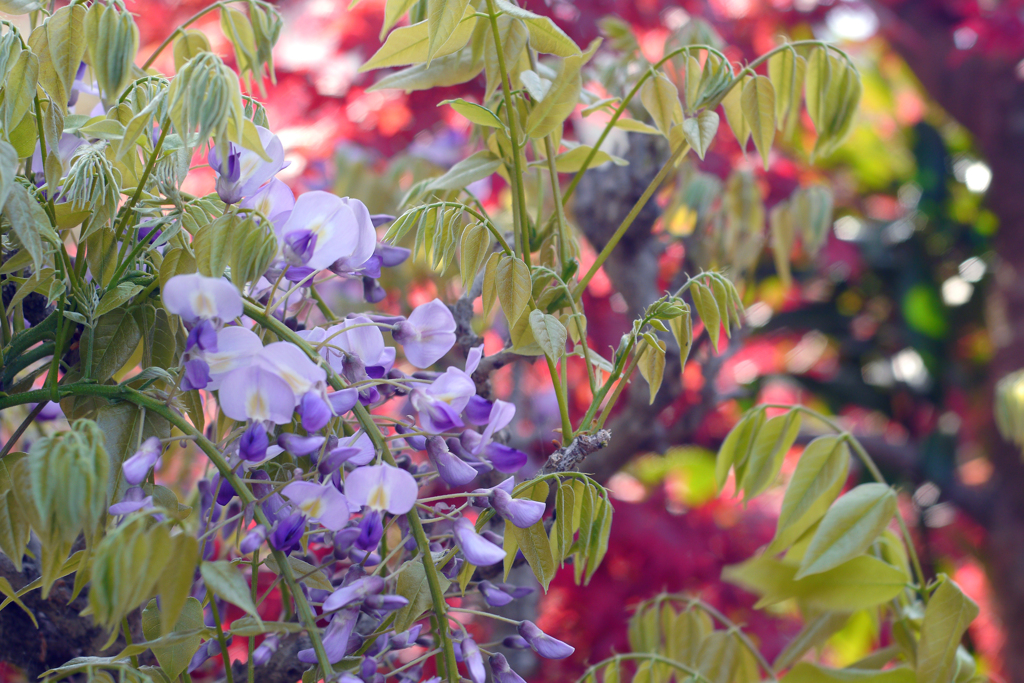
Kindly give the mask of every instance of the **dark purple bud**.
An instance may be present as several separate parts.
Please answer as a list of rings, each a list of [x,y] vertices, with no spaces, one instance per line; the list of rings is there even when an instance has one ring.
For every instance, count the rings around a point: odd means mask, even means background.
[[[381,563],[381,558],[379,554],[375,552],[362,550],[356,547],[352,547],[348,553],[348,557],[353,563],[368,566],[375,566]]]
[[[474,395],[470,397],[463,414],[469,423],[478,426],[486,425],[489,421],[493,403],[478,395]]]
[[[262,666],[268,663],[273,653],[277,651],[280,641],[278,636],[270,634],[263,641],[253,652],[253,662],[255,666]]]
[[[192,359],[185,362],[184,367],[184,372],[181,380],[180,387],[182,391],[189,391],[197,389],[204,389],[211,381],[211,377],[209,371],[209,366],[204,360],[198,359]]]
[[[486,672],[482,656],[479,648],[475,642],[471,637],[467,636],[463,640],[461,645],[462,647],[463,658],[466,664],[470,679],[474,683],[486,683]]]
[[[406,436],[404,439],[409,446],[415,450],[421,451],[426,449],[426,438],[421,435],[412,435],[410,436]],[[394,426],[396,432],[403,435],[410,434],[413,430],[403,424],[399,423]]]
[[[364,681],[371,680],[377,672],[377,663],[373,658],[372,660],[372,655],[364,658],[360,666],[360,676]],[[382,641],[384,638],[378,638],[377,641]],[[368,650],[366,654],[370,654]]]
[[[318,431],[328,424],[333,415],[330,406],[321,396],[317,391],[309,391],[301,397],[299,408],[303,428],[308,432],[312,433]]]
[[[387,214],[370,214],[371,225],[375,228],[379,227],[394,220],[395,216]],[[383,247],[379,242],[377,248]]]
[[[367,597],[365,604],[368,608],[386,611],[391,611],[399,609],[408,605],[409,600],[401,596],[388,594],[389,595],[376,595]]]
[[[290,453],[297,457],[308,455],[319,450],[326,440],[323,436],[312,436],[304,437],[290,433],[282,433],[278,438],[278,445]]]
[[[217,352],[217,331],[212,321],[203,319],[199,322],[190,330],[186,343],[186,351],[190,351],[195,347],[202,351]]]
[[[256,525],[245,537],[240,544],[239,549],[242,554],[249,554],[254,552],[260,547],[267,537],[267,528],[261,525]]]
[[[383,535],[383,526],[380,512],[376,510],[370,510],[363,517],[360,522],[360,534],[354,544],[356,548],[366,551],[371,551],[376,549]]]
[[[492,442],[486,446],[485,451],[490,461],[497,470],[506,473],[514,473],[523,467],[526,463],[528,459],[527,454],[503,444]]]
[[[279,520],[270,538],[270,546],[287,554],[300,547],[306,521],[305,517],[299,513],[294,513]]]
[[[391,636],[390,642],[392,650],[401,650],[414,643],[419,636],[422,626],[421,624],[416,624],[408,630]]]
[[[493,607],[498,607],[506,605],[512,602],[513,597],[490,582],[485,580],[480,582],[478,586],[487,604]]]
[[[426,440],[426,451],[431,462],[437,470],[442,480],[450,486],[462,486],[471,482],[478,474],[476,470],[450,452],[443,438],[439,436],[432,436]]]
[[[227,479],[221,478],[217,492],[216,502],[220,505],[226,505],[238,494]]]
[[[525,620],[518,625],[517,630],[535,652],[546,659],[563,659],[571,655],[574,651],[573,647],[546,634],[531,621]]]
[[[337,532],[334,536],[333,540],[334,554],[337,559],[342,559],[348,556],[348,552],[352,547],[361,532],[358,527],[348,527]]]
[[[378,283],[376,279],[368,277],[363,277],[363,292],[364,300],[368,303],[374,304],[378,303],[386,298],[387,294],[383,287]]]
[[[495,683],[526,683],[524,679],[514,672],[510,667],[505,657],[501,653],[490,656],[489,661]]]
[[[527,499],[515,499],[504,490],[496,487],[492,493],[490,500],[491,504],[499,516],[520,528],[527,528],[538,522],[543,516],[545,509],[544,503]]]
[[[239,440],[239,456],[244,460],[252,462],[260,462],[266,457],[266,453],[269,445],[269,439],[265,428],[262,424],[257,422],[249,426],[243,433]]]
[[[503,639],[502,644],[504,647],[512,649],[529,649],[529,644],[522,636],[516,635],[510,635]]]
[[[205,645],[199,648],[193,656],[187,668],[187,672],[190,674],[193,672],[215,653],[210,652],[208,647]],[[211,639],[210,643],[216,643],[217,641]]]
[[[330,403],[335,415],[341,415],[347,412],[353,408],[358,399],[358,389],[343,389],[334,392],[328,395],[328,402]]]

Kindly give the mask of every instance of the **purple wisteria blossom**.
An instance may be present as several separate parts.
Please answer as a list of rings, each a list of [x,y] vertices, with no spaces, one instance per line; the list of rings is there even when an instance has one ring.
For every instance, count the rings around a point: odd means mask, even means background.
[[[517,627],[518,632],[530,645],[535,652],[546,659],[563,659],[571,655],[576,650],[571,646],[546,634],[531,621],[523,620]]]
[[[381,465],[359,467],[346,476],[345,483],[345,493],[353,504],[367,507],[373,510],[389,512],[393,514],[404,514],[410,511],[414,505],[418,494],[418,489],[415,479],[407,471],[385,464]]]
[[[333,531],[338,531],[346,524],[350,515],[350,510],[347,498],[332,485],[321,485],[313,482],[299,481],[293,481],[283,488],[281,494],[300,509],[305,516],[318,522],[324,527]]]
[[[360,613],[358,609],[347,609],[336,613],[327,628],[322,639],[323,645],[329,659],[332,663],[340,661],[347,654],[349,641],[354,630]],[[317,660],[315,651],[311,648],[298,651],[297,657],[299,661],[304,663],[315,664]]]
[[[512,473],[517,471],[525,465],[528,459],[527,454],[506,445],[493,441],[494,433],[506,427],[514,417],[516,410],[513,404],[496,399],[492,404],[484,432],[482,434],[469,430],[463,433],[461,441],[463,446],[472,454],[478,456],[485,456],[497,470],[507,473]]]
[[[260,126],[256,126],[260,141],[269,158],[265,159],[255,151],[247,149],[233,143],[229,143],[226,158],[222,158],[218,146],[212,146],[208,155],[208,164],[217,173],[216,190],[221,200],[230,205],[237,203],[243,198],[253,194],[287,165],[284,159],[284,150],[280,139],[270,131]]]
[[[213,350],[203,351],[201,355],[202,360],[207,364],[211,379],[210,384],[206,388],[212,391],[217,390],[225,376],[233,370],[250,365],[253,359],[264,347],[258,335],[247,328],[238,326],[230,326],[222,329],[217,333],[216,345]]]
[[[489,566],[503,560],[506,555],[506,551],[485,538],[475,530],[474,524],[464,517],[460,517],[453,525],[453,532],[456,542],[466,558],[471,563],[478,566]]]
[[[283,181],[273,178],[256,192],[242,200],[239,204],[240,208],[255,210],[267,218],[277,231],[288,218],[295,205],[295,198],[290,188]]]
[[[187,323],[194,323],[200,320],[214,320],[224,322],[241,316],[243,308],[241,296],[236,288],[228,281],[222,278],[213,278],[195,274],[175,275],[167,281],[162,291],[163,302],[168,311],[179,316]]]
[[[287,244],[315,238],[315,242],[306,259],[300,265],[313,270],[321,270],[332,266],[354,271],[361,267],[373,254],[376,236],[368,210],[359,200],[339,197],[324,191],[312,191],[303,194],[297,199],[288,218],[281,227],[278,234],[283,259]]]
[[[109,514],[116,516],[126,515],[140,510],[153,508],[153,500],[152,496],[147,496],[141,487],[135,486],[126,490],[123,500],[109,507],[108,510]]]
[[[395,325],[392,335],[396,342],[402,344],[405,355],[411,364],[418,368],[427,368],[442,358],[452,347],[456,340],[456,325],[453,315],[446,305],[438,299],[416,307],[406,320]]]
[[[251,365],[231,372],[223,380],[218,395],[221,409],[228,417],[240,421],[267,421],[279,424],[286,424],[291,422],[296,402],[295,396],[289,383],[273,372],[256,365]]]
[[[378,576],[367,576],[356,580],[332,593],[323,603],[323,610],[327,612],[337,610],[356,602],[362,602],[366,597],[379,594],[385,587],[385,580]]]
[[[141,484],[145,479],[150,469],[158,463],[162,449],[162,445],[158,437],[149,437],[142,444],[138,451],[122,463],[122,470],[125,480],[130,484],[134,486]]]
[[[495,683],[526,683],[524,679],[514,672],[509,665],[505,657],[501,653],[490,656],[489,661]]]
[[[444,482],[450,486],[462,486],[467,484],[477,477],[478,471],[452,453],[442,438],[438,436],[432,436],[426,439],[426,451],[431,462],[437,470],[439,475]]]
[[[462,641],[461,646],[463,659],[466,664],[472,683],[486,683],[486,671],[484,665],[483,658],[479,648],[471,636],[466,636]]]
[[[465,427],[460,414],[468,404],[470,397],[476,394],[476,385],[467,373],[452,367],[424,388],[418,386],[411,394],[412,407],[416,410],[424,431],[437,434]]]

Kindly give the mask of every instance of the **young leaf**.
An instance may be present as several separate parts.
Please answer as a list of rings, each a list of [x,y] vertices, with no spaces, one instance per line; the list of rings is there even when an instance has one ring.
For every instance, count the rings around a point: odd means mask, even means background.
[[[453,32],[459,24],[469,4],[469,0],[427,0],[427,11],[428,43],[426,60],[428,65],[441,46]]]
[[[33,105],[39,71],[39,62],[35,54],[28,50],[22,50],[7,76],[5,83],[3,103],[4,127],[8,141],[13,139],[13,132],[23,120]]]
[[[558,539],[559,543],[558,554],[564,565],[564,560],[568,555],[573,542],[576,529],[573,525],[573,512],[575,505],[574,486],[569,482],[561,482],[558,487],[556,495],[556,523],[558,530]]]
[[[844,627],[850,619],[850,614],[825,612],[807,621],[799,633],[791,640],[772,663],[776,671],[784,670],[803,657],[806,652],[823,644],[833,635]]]
[[[398,571],[398,577],[396,589],[397,594],[405,598],[410,602],[396,612],[396,616],[393,626],[400,631],[404,631],[411,627],[432,604],[430,591],[424,567],[421,559],[417,558],[407,561]],[[442,573],[438,577],[442,593],[450,587],[450,582]]]
[[[200,559],[199,542],[193,537],[184,534],[174,537],[174,561],[165,568],[158,581],[158,586],[161,608],[161,619],[160,624],[161,632],[171,632],[190,597],[195,569]]]
[[[494,304],[497,294],[497,272],[498,264],[503,256],[503,252],[493,252],[488,258],[486,262],[482,293],[482,314],[487,316]]]
[[[25,549],[29,539],[30,524],[28,516],[24,510],[19,491],[22,490],[17,486],[10,470],[16,462],[25,457],[25,453],[9,453],[0,463],[0,551],[11,560],[16,570],[20,572]]]
[[[181,31],[179,36],[174,43],[173,52],[176,71],[180,71],[187,62],[198,53],[211,50],[209,42],[205,35],[202,31],[195,29],[186,29]]]
[[[537,102],[541,101],[545,98],[551,87],[552,81],[542,77],[532,70],[527,69],[520,72],[520,80],[532,99]]]
[[[957,584],[948,577],[944,577],[929,601],[925,611],[917,653],[917,681],[944,681],[953,680],[953,676],[956,671],[956,653],[961,640],[969,625],[979,615],[979,608],[973,600],[965,595]]]
[[[600,565],[608,549],[612,519],[614,511],[609,501],[597,495],[596,500],[600,501],[600,510],[592,526],[587,551],[587,565],[584,582],[586,586]]]
[[[679,348],[681,363],[681,367],[685,366],[693,341],[692,320],[690,310],[688,305],[683,302],[684,311],[682,314],[669,320],[669,327],[676,341]]]
[[[638,368],[641,374],[648,383],[650,392],[650,402],[652,405],[663,381],[665,363],[666,343],[658,339],[656,345],[647,344],[640,353]]]
[[[685,85],[686,107],[687,111],[692,113],[695,109],[699,94],[702,81],[703,71],[699,60],[692,53],[686,53],[685,68]]]
[[[513,324],[517,321],[529,302],[531,294],[531,280],[529,268],[524,262],[516,258],[505,254],[501,254],[496,266],[495,275],[495,287],[499,301],[509,323]]]
[[[798,579],[827,571],[863,553],[878,537],[887,526],[896,512],[897,502],[895,491],[889,486],[879,483],[871,483],[858,486],[839,498],[826,513],[808,547],[796,576]]]
[[[743,114],[741,102],[743,88],[752,78],[745,77],[742,83],[738,84],[731,89],[722,101],[722,105],[725,112],[727,121],[741,149],[745,152],[747,143],[750,136],[750,128]]]
[[[755,145],[761,155],[766,171],[769,165],[769,156],[775,133],[775,92],[771,82],[766,76],[756,76],[745,85],[741,97],[741,104],[743,115],[749,126]]]
[[[359,68],[360,72],[387,67],[415,64],[428,61],[428,53],[431,59],[451,54],[466,45],[472,35],[477,20],[472,6],[467,5],[463,17],[445,41],[430,55],[429,50],[428,21],[423,21],[396,29],[390,34],[382,47],[365,63]]]
[[[691,287],[691,294],[697,312],[703,322],[716,353],[718,351],[721,328],[721,319],[718,306],[714,296],[710,289],[703,282],[695,281]]]
[[[640,94],[641,102],[652,118],[659,131],[667,138],[672,127],[683,122],[683,112],[677,88],[668,77],[658,71],[654,77],[648,79],[641,88]]]
[[[522,20],[529,32],[530,42],[531,47],[541,53],[552,54],[563,58],[581,54],[580,48],[548,17],[542,16],[521,8],[506,0],[495,0],[496,7],[509,16]]]
[[[800,412],[790,411],[785,414],[773,417],[767,420],[754,438],[749,457],[742,477],[737,477],[737,487],[744,489],[744,501],[749,500],[760,494],[772,484],[778,475],[785,455],[792,446],[799,432],[800,424]]]
[[[482,60],[470,50],[462,49],[452,54],[434,58],[429,65],[425,63],[417,64],[408,68],[392,72],[376,81],[366,92],[390,89],[399,89],[408,92],[455,85],[467,82],[477,76],[483,68]]]
[[[529,323],[532,329],[534,338],[546,356],[555,363],[564,355],[567,338],[567,330],[558,319],[551,315],[545,314],[539,310],[535,309],[529,313]]]
[[[544,99],[536,103],[528,116],[524,125],[525,134],[534,139],[542,138],[556,130],[560,131],[565,121],[575,108],[579,101],[579,97],[582,87],[581,69],[582,65],[582,56],[577,54],[564,58],[561,63],[561,67]]]
[[[769,213],[769,224],[772,238],[771,245],[777,272],[784,287],[788,289],[792,281],[790,266],[790,255],[793,247],[794,237],[794,224],[792,212],[788,202],[783,201],[778,203]]]
[[[804,450],[785,492],[771,551],[778,552],[797,539],[824,515],[845,483],[849,469],[850,454],[846,442],[835,436],[823,436],[812,441]]]
[[[3,213],[12,226],[15,235],[23,248],[31,254],[34,267],[38,271],[44,265],[48,251],[47,247],[44,243],[44,235],[48,235],[46,241],[51,241],[50,237],[55,236],[44,210],[24,186],[12,182],[7,200],[3,208]]]
[[[538,580],[546,591],[557,569],[549,538],[544,527],[543,519],[526,529],[521,529],[512,525],[506,524],[505,534],[511,530],[515,537],[518,548],[523,554]],[[528,489],[515,497],[526,497],[542,502],[546,499],[549,488],[548,482],[542,481],[533,485],[532,489]]]
[[[718,491],[724,486],[730,469],[735,468],[737,481],[741,480],[741,473],[745,468],[754,440],[765,421],[765,410],[757,410],[744,416],[731,430],[723,442],[716,459],[715,477]]]
[[[161,626],[161,609],[157,607],[156,600],[151,600],[142,613],[142,623],[143,633],[147,641],[154,641],[175,632],[194,631],[204,628],[203,609],[197,598],[189,597],[180,615],[172,629],[164,631]],[[151,649],[164,672],[172,679],[180,675],[188,666],[193,656],[201,644],[201,636],[197,633],[168,645],[153,645]]]
[[[682,122],[682,130],[687,141],[697,154],[699,158],[703,161],[706,150],[713,140],[719,126],[719,115],[709,110],[703,110],[697,117],[686,119]]]
[[[505,125],[491,110],[483,106],[459,98],[442,101],[438,106],[448,104],[457,112],[473,123],[487,127],[504,129]]]
[[[782,679],[782,683],[844,683],[848,682],[869,683],[916,683],[920,681],[938,681],[947,679],[933,679],[917,677],[912,669],[904,666],[882,671],[876,670],[851,668],[837,669],[830,668],[809,662],[799,662]]]
[[[426,188],[430,190],[452,190],[461,189],[472,183],[488,177],[499,170],[503,164],[502,160],[489,151],[481,150],[455,164],[443,175],[430,181]]]
[[[478,272],[490,253],[491,242],[488,229],[481,223],[476,223],[463,231],[460,248],[460,269],[463,288],[468,291],[472,286]]]
[[[242,609],[258,620],[261,619],[252,600],[249,587],[235,566],[230,561],[203,561],[200,565],[200,572],[208,588],[218,596]]]

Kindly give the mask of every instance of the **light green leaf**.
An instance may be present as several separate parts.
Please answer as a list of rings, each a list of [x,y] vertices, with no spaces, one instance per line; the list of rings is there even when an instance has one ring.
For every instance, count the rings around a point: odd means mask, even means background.
[[[158,579],[157,588],[160,597],[161,611],[161,632],[170,632],[190,598],[194,574],[200,559],[199,543],[194,537],[184,534],[173,537],[174,549],[174,561],[166,566]],[[179,505],[179,510],[183,507]]]
[[[8,196],[3,208],[3,213],[12,226],[15,235],[22,246],[31,254],[34,267],[37,271],[44,266],[48,250],[43,240],[53,242],[56,236],[43,209],[25,187],[18,183],[11,183]]]
[[[4,603],[12,602],[22,609],[28,616],[36,628],[39,628],[38,623],[32,611],[27,608],[9,582],[5,577],[0,577],[0,594],[8,598]]]
[[[28,515],[23,508],[19,486],[15,482],[10,470],[16,462],[25,457],[25,453],[11,452],[0,463],[0,551],[10,559],[16,570],[20,572],[25,549],[29,539],[30,524]]]
[[[567,339],[567,330],[558,319],[551,315],[545,314],[540,310],[534,309],[529,316],[529,323],[532,329],[534,338],[547,357],[556,363],[563,356]]]
[[[250,637],[267,633],[275,633],[279,634],[296,633],[303,631],[305,627],[302,624],[294,622],[266,621],[257,622],[253,617],[242,617],[233,621],[230,628],[231,635],[242,637]]]
[[[979,608],[973,600],[965,595],[957,584],[948,577],[944,578],[932,595],[925,610],[917,652],[917,683],[935,683],[951,681],[956,671],[956,653],[961,640],[969,625],[979,615]]]
[[[463,230],[460,247],[460,270],[462,283],[465,290],[469,291],[480,269],[484,264],[491,250],[491,243],[488,229],[481,223],[476,223]]]
[[[648,79],[641,88],[640,94],[641,102],[654,121],[659,131],[667,138],[672,127],[683,122],[683,111],[677,88],[668,77],[658,71],[654,77]]]
[[[134,404],[123,402],[122,403],[102,405],[95,414],[95,421],[105,436],[105,446],[110,458],[110,467],[107,485],[108,497],[111,502],[120,501],[128,487],[123,478],[122,463],[136,452],[140,433],[140,421],[143,417],[143,411]],[[170,437],[170,426],[166,419],[148,410],[145,414],[145,423],[141,426],[142,440],[152,437],[165,438]]]
[[[775,135],[775,93],[771,80],[767,77],[757,75],[744,86],[741,96],[741,106],[744,118],[748,122],[755,145],[761,155],[766,171],[769,165],[769,155]]]
[[[656,128],[635,119],[629,118],[620,118],[616,122],[614,127],[631,132],[635,132],[652,135],[662,135],[661,131]]]
[[[735,633],[725,630],[717,630],[709,634],[703,641],[698,658],[698,670],[710,683],[752,683],[759,680],[757,664],[752,655],[743,645]]]
[[[250,588],[238,570],[230,561],[203,561],[200,565],[200,572],[208,588],[218,596],[242,609],[259,620],[259,615],[250,595]]]
[[[899,667],[883,671],[864,669],[834,669],[807,662],[800,662],[789,671],[782,679],[782,683],[844,683],[848,682],[867,683],[915,683],[914,671],[907,667]]]
[[[506,523],[505,534],[508,535],[510,531],[514,535],[517,547],[523,554],[538,580],[546,592],[549,584],[557,569],[549,538],[544,527],[544,519],[526,529],[521,529],[513,525]],[[546,499],[549,488],[548,482],[542,481],[535,484],[531,488],[513,496],[517,498],[529,498],[542,502]]]
[[[192,657],[198,649],[202,641],[198,633],[173,643],[161,646],[153,645],[151,648],[161,668],[172,679],[177,678],[188,666]],[[203,608],[197,599],[189,596],[172,630],[174,632],[199,630],[204,627]],[[142,626],[144,635],[147,641],[155,641],[163,635],[171,635],[162,632],[160,611],[155,600],[151,600],[142,613]]]
[[[664,378],[666,343],[658,339],[656,345],[646,344],[640,352],[638,363],[638,369],[649,385],[650,393],[650,402],[652,405]]]
[[[562,59],[561,67],[544,99],[536,103],[530,112],[524,125],[525,133],[533,139],[542,138],[556,130],[560,131],[563,124],[578,104],[582,85],[581,71],[582,63],[582,55],[573,55]]]
[[[495,251],[491,253],[486,262],[485,267],[485,273],[482,291],[482,297],[483,315],[488,315],[497,297],[497,270],[498,264],[503,256],[502,252]]]
[[[555,156],[555,162],[557,173],[574,173],[580,171],[592,148],[585,145],[580,145]],[[622,158],[614,156],[602,150],[598,150],[589,164],[588,168],[596,168],[609,161],[618,166],[625,166],[629,163]],[[534,161],[529,165],[546,167],[546,161]]]
[[[800,429],[800,413],[794,410],[781,415],[768,419],[761,428],[755,438],[742,477],[737,477],[737,487],[744,490],[744,500],[749,500],[760,494],[774,482],[780,470],[784,457],[795,441]]]
[[[483,106],[457,98],[443,101],[437,106],[448,104],[454,110],[472,122],[487,127],[504,129],[505,125],[491,110]]]
[[[850,453],[845,441],[835,436],[824,436],[813,440],[804,450],[785,492],[778,521],[776,533],[769,552],[779,552],[801,536],[824,515],[845,483],[849,469]]]
[[[104,294],[99,303],[96,310],[96,315],[101,316],[120,306],[144,289],[142,285],[136,285],[130,282],[125,282],[118,285],[113,289]]]
[[[462,19],[469,4],[469,0],[427,0],[427,15],[428,35],[427,64],[431,61],[437,51],[451,35]]]
[[[682,123],[682,130],[687,141],[697,154],[702,161],[706,151],[713,140],[719,126],[719,115],[709,110],[703,110],[697,117],[685,119]]]
[[[416,0],[387,0],[385,8],[384,20],[379,37],[381,41],[388,32],[408,11],[415,4]]]
[[[446,40],[430,55],[429,48],[428,21],[423,21],[392,31],[382,47],[365,63],[359,68],[360,72],[386,67],[399,66],[428,62],[428,54],[431,59],[451,54],[464,47],[471,37],[477,21],[473,7],[467,4],[464,15]]]
[[[772,663],[774,670],[779,671],[788,668],[810,650],[819,647],[833,635],[843,628],[850,618],[850,614],[842,613],[825,612],[811,619],[807,620],[800,632],[790,641]]]
[[[520,80],[532,99],[536,102],[542,101],[546,96],[550,89],[552,84],[551,80],[541,77],[534,70],[526,69],[520,73]]]
[[[288,556],[288,563],[296,580],[306,583],[308,587],[322,590],[333,591],[334,587],[324,574],[322,570],[306,562],[294,557]],[[265,566],[275,573],[280,574],[275,558],[272,555],[266,558]]]
[[[17,171],[19,160],[16,150],[7,142],[0,140],[0,210],[4,207],[12,189]]]
[[[467,82],[477,76],[483,68],[483,62],[468,49],[463,49],[452,54],[433,59],[429,65],[425,63],[417,64],[408,68],[388,74],[374,83],[366,92],[390,89],[399,89],[408,92],[456,85]]]
[[[718,306],[713,293],[709,287],[701,282],[695,281],[690,289],[691,294],[697,312],[703,322],[716,353],[718,350],[722,323]]]
[[[743,82],[735,86],[727,93],[722,102],[727,121],[741,149],[745,152],[747,143],[750,136],[750,128],[744,116],[741,101],[743,88],[752,78],[744,77]]]
[[[83,359],[92,358],[92,369],[91,378],[100,382],[104,382],[115,374],[134,354],[142,338],[142,334],[134,317],[126,309],[116,308],[98,319],[92,336],[83,334],[81,345],[81,354]]]
[[[745,467],[756,436],[765,421],[765,410],[755,410],[742,418],[727,435],[720,448],[717,456],[715,473],[717,488],[720,492],[725,483],[730,469],[735,468],[737,472],[736,479],[740,481],[742,472]]]
[[[599,503],[600,509],[591,527],[590,539],[587,546],[587,566],[585,576],[585,585],[589,583],[592,577],[602,562],[607,552],[613,515],[614,511],[609,501],[605,499],[595,492],[595,500]]]
[[[787,137],[794,131],[799,118],[801,101],[808,60],[796,53],[795,48],[776,53],[768,60],[768,73],[776,91],[776,116],[778,128]]]
[[[503,163],[501,159],[488,150],[481,150],[458,162],[443,175],[429,182],[427,186],[428,190],[452,190],[461,189],[472,183],[488,177],[499,170]]]
[[[397,632],[405,631],[413,625],[425,611],[431,608],[432,602],[429,586],[422,560],[418,558],[406,562],[398,571],[396,593],[409,601],[407,605],[396,612],[396,616],[393,626]],[[451,583],[443,574],[438,574],[441,592],[446,592]]]
[[[559,545],[557,553],[560,559],[560,563],[564,565],[564,560],[568,555],[573,542],[576,529],[573,525],[574,491],[572,484],[568,482],[561,482],[558,487],[556,495],[556,523],[558,530],[558,541]]]
[[[39,71],[39,62],[37,56],[29,50],[22,50],[5,80],[3,103],[4,127],[7,140],[12,140],[14,131],[33,107]]]
[[[496,265],[494,286],[503,311],[508,321],[513,324],[517,321],[530,300],[532,284],[529,267],[519,259],[502,253]]]
[[[524,22],[529,31],[530,41],[530,46],[539,52],[564,57],[581,54],[581,50],[575,42],[548,17],[542,16],[521,8],[506,0],[495,0],[496,7],[503,12]]]
[[[888,525],[896,512],[897,502],[895,491],[889,486],[879,483],[859,485],[841,497],[829,508],[810,543],[802,561],[797,575],[798,579],[829,570],[859,555],[871,546]]]
[[[504,62],[507,68],[520,63],[525,55],[526,48],[530,35],[529,29],[522,20],[506,14],[501,14],[497,19],[498,29]],[[491,29],[484,31],[482,53],[486,82],[484,101],[489,101],[495,91],[501,83],[501,72],[495,38]],[[473,51],[477,51],[474,42]]]

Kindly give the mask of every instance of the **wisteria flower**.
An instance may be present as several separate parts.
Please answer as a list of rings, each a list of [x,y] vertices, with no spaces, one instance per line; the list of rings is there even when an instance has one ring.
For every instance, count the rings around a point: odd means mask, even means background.
[[[331,485],[321,485],[313,482],[299,481],[294,481],[285,486],[281,494],[300,509],[309,518],[317,521],[323,526],[333,531],[338,531],[347,523],[350,513],[348,501],[344,495]]]
[[[438,299],[416,307],[406,320],[395,325],[392,334],[395,341],[403,345],[404,354],[411,364],[418,368],[427,368],[439,360],[452,348],[456,340],[456,325],[453,315],[446,305]]]
[[[525,680],[512,670],[504,656],[501,653],[490,656],[489,660],[495,683],[526,683]]]
[[[162,299],[167,310],[173,314],[178,315],[187,323],[193,323],[201,319],[227,321],[241,316],[243,308],[241,296],[236,288],[228,281],[222,278],[213,278],[195,274],[175,275],[167,281],[162,291]]]
[[[232,143],[228,143],[228,152],[226,158],[222,158],[218,146],[212,146],[208,155],[209,166],[217,173],[216,190],[221,200],[230,205],[237,203],[243,198],[253,194],[286,166],[283,146],[279,138],[270,131],[260,126],[256,126],[261,142],[270,160],[264,159],[256,152]]]
[[[224,378],[218,393],[221,410],[230,418],[240,421],[269,421],[279,425],[291,422],[296,403],[295,395],[289,383],[273,372],[257,365],[251,365],[233,371]]]
[[[284,224],[293,209],[295,202],[295,198],[290,188],[280,180],[273,178],[256,192],[242,200],[238,205],[244,209],[250,209],[258,211],[270,221],[271,225],[277,229]]]
[[[369,508],[360,523],[360,535],[355,544],[361,550],[368,551],[375,547],[382,536],[382,513],[405,514],[413,508],[418,494],[418,488],[414,477],[406,471],[389,465],[382,465],[358,467],[345,478],[345,491],[353,505]]]
[[[454,538],[468,561],[477,566],[489,566],[503,560],[506,555],[505,551],[476,532],[474,524],[464,517],[460,517],[453,525]]]
[[[138,451],[122,463],[122,469],[125,480],[133,486],[141,484],[145,479],[150,469],[158,463],[162,449],[160,439],[156,437],[149,437],[142,444]]]
[[[359,615],[359,609],[348,609],[336,613],[327,628],[322,639],[324,649],[330,662],[337,662],[344,658],[348,651],[348,645]],[[317,660],[315,650],[311,649],[300,650],[297,654],[298,660],[304,663],[315,664]]]
[[[517,629],[519,633],[530,645],[535,652],[546,659],[563,659],[571,655],[576,650],[571,646],[546,634],[531,621],[525,620],[519,624]]]
[[[417,387],[412,393],[411,398],[412,405],[417,412],[424,430],[433,433],[441,433],[465,426],[459,414],[464,410],[470,399],[476,392],[475,384],[467,373],[452,367],[424,388]]]
[[[117,516],[126,515],[140,510],[153,508],[153,500],[152,496],[147,496],[141,487],[135,486],[126,490],[123,500],[109,507],[108,510],[109,514]]]
[[[466,636],[461,643],[462,654],[468,670],[472,683],[486,683],[486,672],[480,650],[472,637]]]
[[[451,453],[444,440],[438,436],[432,436],[425,440],[426,451],[431,462],[437,470],[442,480],[450,486],[462,486],[470,482],[477,477],[478,471],[455,455]]]
[[[528,459],[528,454],[503,444],[492,441],[494,433],[506,427],[514,417],[516,409],[513,404],[497,399],[492,405],[485,429],[482,434],[472,431],[464,432],[461,439],[463,445],[471,454],[479,456],[485,456],[497,470],[507,473],[512,473],[517,471],[525,465]]]
[[[327,612],[336,610],[347,606],[355,602],[360,602],[368,596],[379,594],[385,587],[385,580],[378,576],[367,576],[356,580],[332,593],[323,603],[323,610]]]
[[[202,360],[207,364],[211,379],[210,384],[206,388],[211,391],[217,390],[224,377],[233,370],[250,365],[253,359],[262,349],[263,345],[258,335],[247,328],[239,326],[228,326],[217,332],[216,341],[213,350],[203,351],[201,355]]]
[[[312,191],[303,194],[297,199],[290,215],[280,230],[279,236],[282,250],[289,239],[293,241],[307,234],[316,239],[308,258],[303,265],[314,270],[321,270],[341,261],[353,270],[358,268],[372,256],[376,237],[369,213],[365,206],[357,200],[347,198],[343,199],[324,191]]]

